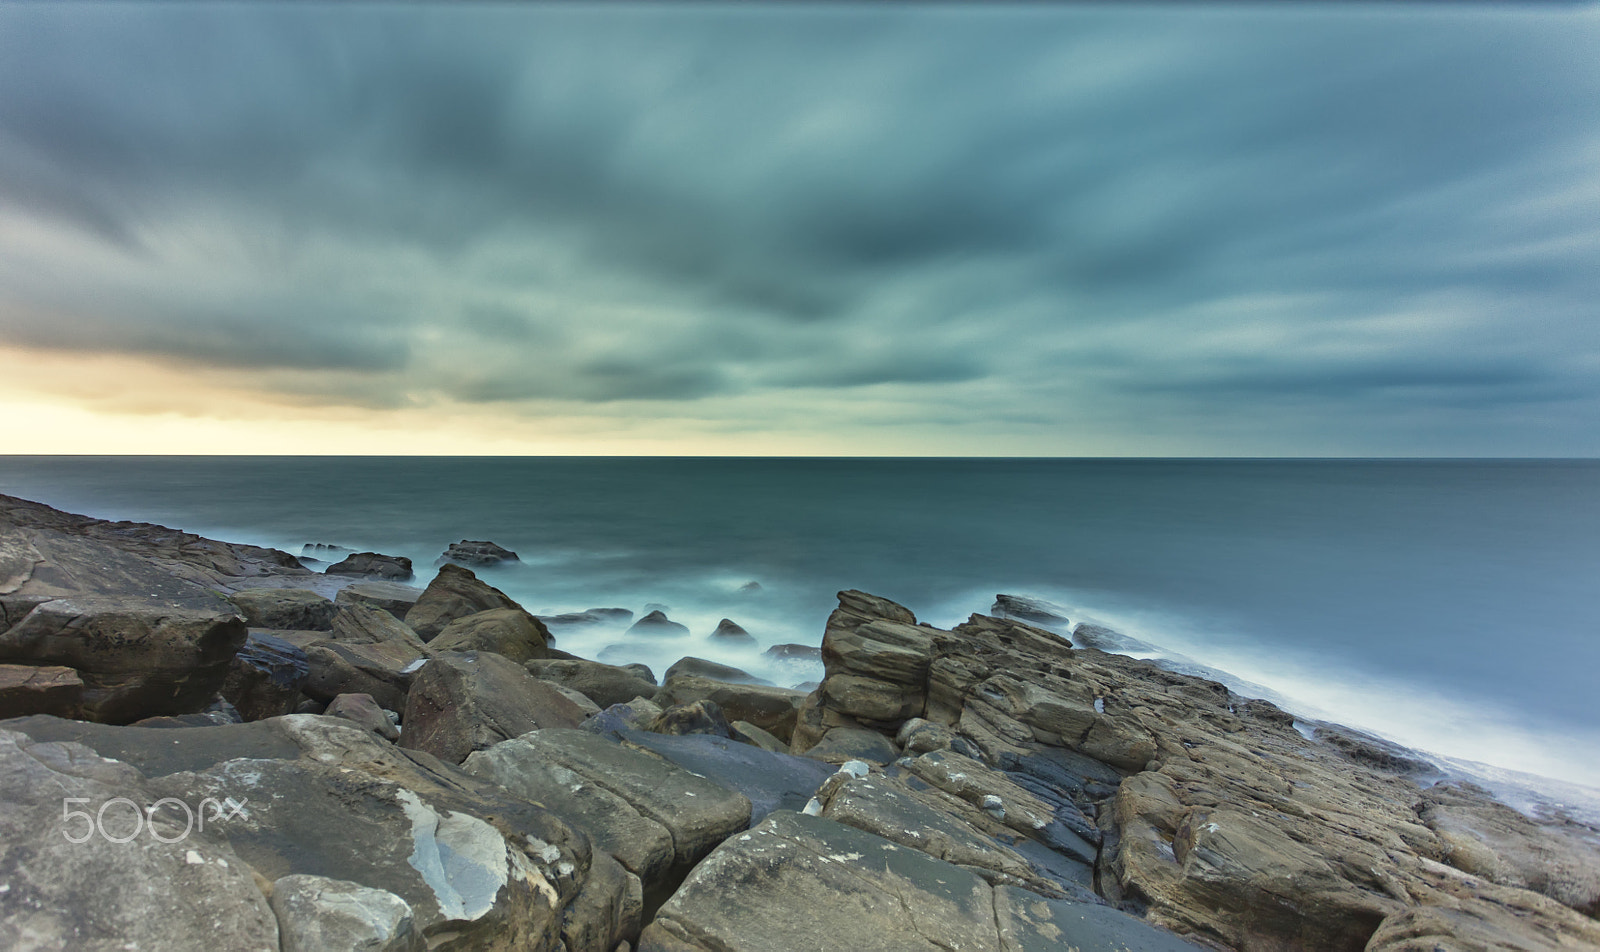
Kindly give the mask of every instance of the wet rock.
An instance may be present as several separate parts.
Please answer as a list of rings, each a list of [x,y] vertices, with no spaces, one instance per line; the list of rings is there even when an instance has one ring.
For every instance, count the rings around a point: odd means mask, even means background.
[[[478,568],[497,565],[506,562],[520,562],[519,556],[515,552],[488,541],[475,541],[464,540],[449,545],[436,564],[453,563],[459,565]]]
[[[527,669],[537,677],[577,690],[596,704],[605,707],[630,701],[637,697],[651,697],[658,691],[654,681],[640,676],[637,670],[584,660],[531,660],[526,665]]]
[[[751,580],[745,583],[738,589],[738,593],[748,594],[752,594],[764,591],[759,582]]]
[[[236,592],[227,597],[244,616],[247,626],[251,628],[294,630],[330,630],[335,608],[334,602],[317,592],[303,589],[262,588]]]
[[[323,574],[382,579],[398,582],[405,582],[414,578],[412,563],[408,557],[393,556],[372,552],[359,552],[350,555],[325,569]]]
[[[718,641],[733,644],[743,644],[752,645],[756,644],[756,639],[741,626],[727,618],[722,618],[712,633],[711,638]]]
[[[358,604],[368,608],[387,611],[397,619],[402,619],[422,594],[422,589],[392,581],[364,580],[351,583],[340,589],[334,599],[337,606]]]
[[[994,891],[996,920],[1003,948],[1008,952],[1054,952],[1066,948],[1090,952],[1120,952],[1125,949],[1146,952],[1197,952],[1209,948],[1149,924],[1133,916],[1105,905],[1042,898],[1033,893],[1012,886],[997,886]]]
[[[1314,729],[1313,735],[1316,740],[1332,747],[1350,760],[1370,768],[1401,774],[1430,774],[1438,772],[1434,765],[1418,757],[1409,749],[1377,737],[1337,725],[1323,724]]]
[[[682,674],[670,679],[654,695],[655,702],[664,707],[704,700],[714,702],[730,720],[744,720],[759,726],[781,739],[791,736],[799,708],[806,696],[801,692],[761,685],[733,684]]]
[[[663,678],[663,682],[670,682],[678,677],[696,677],[733,684],[755,684],[771,686],[771,682],[757,677],[739,668],[695,657],[690,656],[680,659],[668,668]]]
[[[291,713],[302,699],[301,689],[309,675],[309,661],[303,649],[285,640],[261,631],[249,631],[245,645],[236,653],[221,689],[221,695],[234,705],[244,720],[257,720]]]
[[[689,629],[684,625],[670,621],[662,610],[656,609],[649,612],[632,625],[628,630],[628,634],[638,634],[655,636],[668,635],[689,635]]]
[[[548,683],[536,679],[520,665],[489,652],[441,653],[426,663],[417,674],[404,706],[402,747],[425,751],[449,763],[460,764],[470,753],[531,731],[555,727],[576,728],[585,718],[584,712]]]
[[[763,653],[763,657],[775,660],[786,660],[821,661],[821,650],[819,646],[792,644],[779,644],[768,648]]]
[[[548,626],[569,626],[618,625],[630,621],[633,617],[633,611],[622,608],[593,608],[580,612],[537,616]]]
[[[227,676],[232,657],[246,641],[246,627],[231,611],[159,607],[146,598],[88,596],[56,599],[41,603],[0,636],[0,662],[72,667],[83,681],[83,711],[89,719],[122,724],[145,717],[198,712],[214,699]]]
[[[493,652],[518,663],[546,657],[550,634],[543,624],[520,608],[487,610],[452,620],[428,645],[433,652],[460,651],[482,651]]]
[[[448,623],[458,618],[484,611],[499,609],[521,609],[519,605],[503,593],[478,579],[471,570],[454,564],[445,564],[405,616],[404,622],[426,641],[438,635]]]
[[[84,685],[77,672],[68,667],[54,666],[0,665],[0,719],[42,714],[73,718],[81,716]]]
[[[1024,621],[1043,624],[1047,626],[1063,627],[1070,624],[1063,608],[1045,600],[1024,596],[999,594],[990,610],[993,616],[1015,618]]]
[[[719,707],[713,702],[705,700],[668,707],[645,728],[649,731],[669,735],[710,735],[720,738],[731,738],[732,731],[727,719]]]
[[[334,698],[323,712],[326,716],[344,718],[392,742],[399,740],[400,732],[385,710],[369,694],[343,694]]]
[[[411,908],[404,900],[390,892],[318,876],[301,874],[282,877],[272,884],[271,907],[278,921],[282,952],[424,952],[426,941],[414,927]]]

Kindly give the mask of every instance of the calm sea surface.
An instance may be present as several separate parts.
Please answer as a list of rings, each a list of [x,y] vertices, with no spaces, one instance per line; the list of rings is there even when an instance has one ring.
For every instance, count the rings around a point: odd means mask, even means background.
[[[895,599],[941,627],[988,608],[997,592],[1035,595],[1065,606],[1070,616],[1111,625],[1160,649],[1276,693],[1297,713],[1357,724],[1423,749],[1600,786],[1600,461],[1302,461],[652,458],[0,457],[0,491],[100,517],[157,522],[228,540],[268,544],[299,554],[303,543],[322,542],[411,556],[425,582],[445,544],[462,539],[490,539],[521,553],[523,564],[482,573],[537,613],[660,603],[693,630],[689,638],[646,641],[611,630],[561,636],[568,651],[664,665],[684,654],[710,655],[792,682],[821,674],[804,666],[779,670],[755,651],[718,649],[704,637],[724,615],[742,624],[762,643],[817,642],[837,589],[860,588]]]

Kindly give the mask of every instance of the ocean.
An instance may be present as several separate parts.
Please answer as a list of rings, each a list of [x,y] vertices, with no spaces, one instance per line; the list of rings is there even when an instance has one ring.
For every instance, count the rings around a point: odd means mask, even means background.
[[[626,636],[622,628],[558,631],[558,646],[581,655],[664,667],[684,654],[712,658],[788,684],[819,678],[820,664],[768,660],[760,650],[779,643],[818,644],[837,590],[853,587],[894,599],[941,628],[990,609],[997,593],[1028,595],[1058,603],[1072,620],[1099,623],[1145,643],[1141,655],[1218,677],[1244,693],[1270,697],[1302,718],[1345,723],[1439,756],[1600,788],[1600,461],[708,458],[32,457],[0,457],[0,491],[98,517],[162,523],[216,538],[274,546],[299,555],[308,542],[410,556],[423,585],[448,542],[487,539],[517,551],[523,561],[479,573],[539,614],[656,604],[692,630],[681,638]],[[756,636],[757,648],[726,648],[707,637],[724,616]],[[1553,782],[1549,799],[1581,795]]]

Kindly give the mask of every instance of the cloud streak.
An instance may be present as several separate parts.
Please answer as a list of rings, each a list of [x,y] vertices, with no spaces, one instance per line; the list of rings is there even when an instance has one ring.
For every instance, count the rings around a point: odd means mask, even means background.
[[[1589,9],[1537,10],[942,8],[201,7],[127,4],[114,7],[0,7],[0,298],[0,344],[230,370],[230,385],[272,402],[383,409],[482,406],[510,421],[571,412],[622,431],[654,419],[664,428],[830,436],[836,452],[867,451],[890,426],[915,433],[925,452],[1071,452],[1077,446],[1173,453],[1600,453],[1600,321],[1600,114],[1600,19]]]

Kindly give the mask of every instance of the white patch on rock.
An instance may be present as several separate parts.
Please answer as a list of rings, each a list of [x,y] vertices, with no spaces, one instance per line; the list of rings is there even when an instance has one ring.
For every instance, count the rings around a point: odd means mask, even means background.
[[[1094,710],[1099,714],[1103,714],[1105,711],[1105,703],[1103,698],[1097,697],[1094,702]]]
[[[817,797],[812,797],[805,806],[801,813],[810,816],[820,816],[824,810],[821,802]]]
[[[185,856],[185,862],[190,865],[203,865],[205,861],[201,855],[196,851],[191,849],[186,851]]]
[[[433,892],[443,915],[452,919],[477,920],[492,908],[499,891],[508,881],[510,852],[501,834],[483,820],[453,811],[442,817],[410,790],[400,789],[396,795],[412,824],[413,850],[407,861],[420,875]]]
[[[846,762],[839,768],[838,773],[846,774],[857,779],[867,776],[870,771],[869,765],[863,761],[859,760],[851,760]]]

